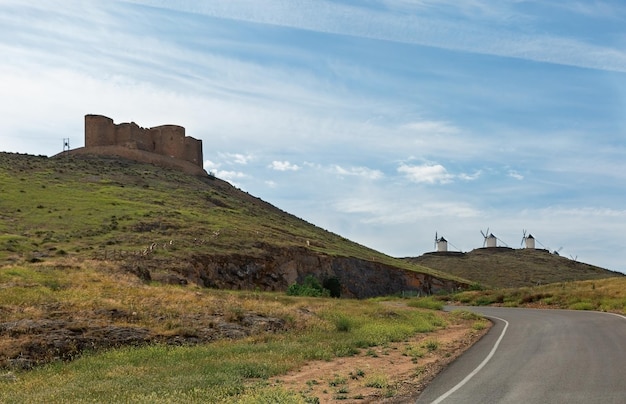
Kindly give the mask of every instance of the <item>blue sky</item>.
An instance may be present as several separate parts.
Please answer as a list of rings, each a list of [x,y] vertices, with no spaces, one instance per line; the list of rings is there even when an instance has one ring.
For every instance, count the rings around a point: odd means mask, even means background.
[[[0,136],[1,151],[53,155],[62,150],[62,138],[70,138],[71,147],[83,146],[83,116],[89,113],[107,115],[117,123],[133,121],[144,127],[175,123],[186,127],[187,135],[203,139],[205,168],[238,187],[312,223],[393,256],[416,256],[432,250],[435,231],[446,237],[457,250],[468,251],[482,245],[480,230],[488,228],[507,245],[518,248],[525,228],[548,248],[589,263],[626,273],[626,4],[620,1],[394,0],[333,1],[316,0],[118,1],[35,1],[0,0],[0,115],[3,126]]]

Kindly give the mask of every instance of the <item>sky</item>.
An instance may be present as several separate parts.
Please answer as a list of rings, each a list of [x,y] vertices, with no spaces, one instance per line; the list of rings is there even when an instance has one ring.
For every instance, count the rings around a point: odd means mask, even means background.
[[[84,114],[102,114],[118,123],[134,121],[144,128],[172,123],[186,127],[186,135],[203,140],[204,168],[235,186],[309,222],[394,257],[418,256],[434,250],[435,233],[448,239],[450,251],[470,251],[483,246],[481,231],[496,234],[501,245],[520,249],[524,229],[544,248],[571,259],[626,273],[626,5],[623,1],[579,0],[464,0],[230,0],[44,1],[0,0],[0,151],[52,156],[63,150],[63,139],[70,138],[70,148],[84,147]]]

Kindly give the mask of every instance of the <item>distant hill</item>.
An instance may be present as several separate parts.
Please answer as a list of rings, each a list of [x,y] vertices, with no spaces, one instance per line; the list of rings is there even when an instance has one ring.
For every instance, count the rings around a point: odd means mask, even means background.
[[[105,261],[146,280],[182,284],[193,282],[205,287],[233,289],[283,290],[311,274],[322,281],[341,285],[341,296],[360,298],[408,291],[430,293],[462,287],[468,282],[454,276],[386,255],[343,238],[285,212],[215,177],[204,175],[193,176],[176,169],[163,168],[116,157],[105,157],[61,155],[54,158],[0,152],[0,265],[69,259]]]
[[[455,252],[436,252],[428,253],[418,257],[405,258],[406,261],[425,266],[469,280],[487,287],[502,288],[521,287],[560,282],[600,279],[625,275],[623,274],[566,258],[541,249],[513,249],[506,247],[496,247],[494,248],[480,248],[467,253]]]

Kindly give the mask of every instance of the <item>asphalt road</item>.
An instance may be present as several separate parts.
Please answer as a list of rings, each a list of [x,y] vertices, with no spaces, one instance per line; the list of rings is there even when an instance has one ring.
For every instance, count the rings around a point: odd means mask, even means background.
[[[511,404],[608,403],[626,404],[626,317],[605,313],[582,311],[522,309],[518,308],[470,307],[465,308],[480,313],[493,320],[494,324],[489,333],[435,378],[419,397],[417,403]]]

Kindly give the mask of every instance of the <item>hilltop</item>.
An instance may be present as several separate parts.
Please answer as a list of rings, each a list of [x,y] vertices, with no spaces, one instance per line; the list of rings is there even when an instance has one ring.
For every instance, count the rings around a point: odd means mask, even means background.
[[[321,282],[339,282],[340,296],[361,298],[398,293],[405,291],[428,293],[454,289],[467,283],[462,279],[380,253],[313,225],[212,176],[193,176],[180,171],[119,158],[76,155],[60,155],[54,158],[6,153],[0,153],[0,166],[0,264],[49,261],[70,258],[112,263],[144,280],[180,284],[192,283],[211,288],[283,291],[291,284],[302,281],[308,275],[314,275]]]
[[[623,276],[624,274],[566,258],[542,249],[514,249],[506,247],[493,247],[491,248],[479,248],[467,253],[457,252],[438,252],[428,253],[418,257],[405,258],[406,261],[436,269],[440,271],[466,279],[485,287],[498,288],[515,288],[562,282],[602,279]]]

